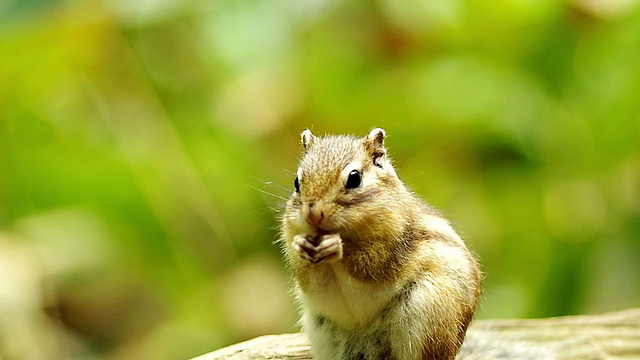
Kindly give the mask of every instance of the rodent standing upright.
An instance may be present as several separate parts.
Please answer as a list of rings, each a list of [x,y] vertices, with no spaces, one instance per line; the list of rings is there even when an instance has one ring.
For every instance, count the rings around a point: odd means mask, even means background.
[[[443,216],[415,196],[398,178],[384,147],[385,130],[376,128],[363,138],[344,135],[316,137],[308,129],[300,134],[304,151],[294,183],[295,191],[288,200],[282,221],[282,245],[288,265],[292,269],[296,285],[296,294],[301,305],[303,331],[309,336],[312,354],[317,360],[378,359],[434,359],[443,360],[455,358],[476,308],[481,288],[481,274],[476,259]]]

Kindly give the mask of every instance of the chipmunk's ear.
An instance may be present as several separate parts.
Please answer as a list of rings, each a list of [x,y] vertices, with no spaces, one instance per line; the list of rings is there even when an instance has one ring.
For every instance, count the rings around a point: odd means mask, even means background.
[[[306,151],[311,144],[315,138],[315,137],[309,129],[305,129],[301,134],[301,143],[305,151]]]
[[[382,167],[382,162],[380,161],[386,154],[386,150],[384,147],[384,141],[386,134],[384,130],[380,128],[375,128],[369,133],[365,139],[365,146],[368,152],[372,158],[375,166]]]

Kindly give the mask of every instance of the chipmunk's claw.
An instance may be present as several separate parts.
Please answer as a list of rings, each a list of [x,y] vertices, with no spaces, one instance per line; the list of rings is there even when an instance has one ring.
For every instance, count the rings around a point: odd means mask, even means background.
[[[326,234],[324,235],[319,235],[315,237],[299,235],[294,237],[293,246],[302,258],[314,264],[324,261],[336,261],[342,259],[342,240],[338,234]]]

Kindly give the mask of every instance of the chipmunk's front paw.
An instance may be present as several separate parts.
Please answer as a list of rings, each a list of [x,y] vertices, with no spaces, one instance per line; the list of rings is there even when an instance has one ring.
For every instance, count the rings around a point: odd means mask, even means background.
[[[293,248],[299,253],[302,258],[315,264],[324,261],[336,261],[342,259],[342,240],[338,234],[326,234],[314,237],[310,236],[296,235],[293,242]]]

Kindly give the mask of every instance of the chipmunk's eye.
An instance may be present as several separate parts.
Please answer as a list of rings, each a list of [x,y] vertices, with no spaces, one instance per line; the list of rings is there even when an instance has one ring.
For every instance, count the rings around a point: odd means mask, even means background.
[[[357,170],[353,170],[349,173],[345,187],[347,189],[351,189],[356,188],[360,186],[362,182],[362,177],[359,171]]]
[[[300,186],[298,177],[296,177],[294,181],[294,187],[296,192],[299,193],[300,191]]]

